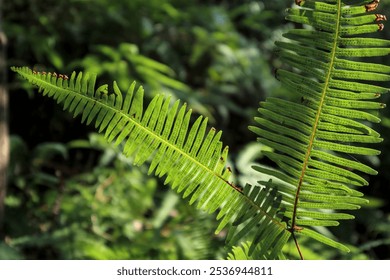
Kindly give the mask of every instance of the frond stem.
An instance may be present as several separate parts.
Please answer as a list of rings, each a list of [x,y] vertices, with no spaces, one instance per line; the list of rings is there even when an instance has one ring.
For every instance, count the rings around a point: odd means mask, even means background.
[[[341,0],[338,0],[337,19],[337,27],[334,36],[334,43],[330,54],[331,58],[329,63],[328,72],[325,79],[324,84],[323,91],[321,95],[321,98],[316,115],[315,120],[310,138],[302,168],[295,196],[293,210],[292,221],[290,229],[298,251],[302,258],[299,246],[295,236],[293,232],[297,229],[296,222],[297,210],[299,201],[299,197],[308,165],[317,131],[322,110],[323,110],[326,94],[328,89],[332,74],[334,66],[338,40],[337,39],[339,36],[340,30],[341,4]]]
[[[295,232],[292,232],[292,236],[294,240],[294,242],[296,246],[298,252],[301,260],[305,260],[304,259],[303,255],[300,249],[300,247],[298,243],[298,241],[294,233]]]

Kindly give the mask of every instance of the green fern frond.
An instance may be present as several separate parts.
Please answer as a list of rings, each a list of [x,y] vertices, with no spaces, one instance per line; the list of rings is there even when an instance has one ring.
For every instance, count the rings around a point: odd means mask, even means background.
[[[282,194],[286,217],[294,239],[300,234],[308,236],[331,246],[344,250],[348,250],[345,246],[322,235],[309,227],[326,226],[338,226],[339,220],[352,219],[352,215],[343,212],[343,210],[353,210],[368,202],[356,188],[368,185],[365,174],[376,175],[375,170],[350,156],[375,156],[381,152],[367,145],[382,142],[380,135],[369,124],[381,122],[374,110],[385,108],[385,103],[371,101],[390,91],[377,83],[390,81],[390,67],[368,62],[364,58],[382,56],[390,54],[390,41],[372,38],[364,38],[359,35],[383,30],[384,16],[370,13],[378,6],[379,1],[355,1],[327,0],[296,0],[297,7],[287,9],[286,19],[293,22],[310,26],[309,28],[291,30],[283,36],[290,40],[276,43],[281,59],[288,68],[277,70],[276,76],[292,95],[292,102],[276,98],[269,98],[260,104],[260,117],[255,118],[258,126],[249,128],[258,135],[261,143],[273,148],[273,152],[263,152],[279,167],[279,171],[255,166],[258,171],[271,175],[277,179],[272,182],[260,182],[265,186],[278,189]]]
[[[243,191],[228,182],[231,172],[230,168],[226,166],[228,147],[222,148],[221,133],[212,128],[207,132],[207,118],[200,117],[190,126],[191,111],[177,101],[171,106],[170,99],[158,94],[144,110],[143,103],[143,89],[132,84],[124,97],[114,81],[113,86],[114,93],[109,93],[108,85],[99,86],[95,91],[96,75],[73,72],[69,80],[66,76],[49,73],[38,73],[26,67],[12,69],[38,88],[41,93],[63,104],[63,108],[76,116],[81,116],[81,120],[87,124],[94,122],[97,130],[110,142],[117,144],[123,143],[123,154],[134,157],[134,163],[140,165],[151,159],[149,172],[161,177],[165,176],[165,182],[184,197],[188,197],[190,205],[197,201],[197,207],[211,213],[218,211],[217,219],[220,220],[216,234],[229,225],[228,241],[232,244],[250,235],[255,242],[264,243],[263,258],[273,258],[283,247],[290,235],[285,223],[281,222],[282,215],[278,212],[280,201],[275,190],[264,190],[258,187],[246,187]]]

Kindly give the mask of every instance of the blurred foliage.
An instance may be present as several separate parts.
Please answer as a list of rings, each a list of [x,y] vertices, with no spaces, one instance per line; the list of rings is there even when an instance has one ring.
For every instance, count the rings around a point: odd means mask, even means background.
[[[76,140],[67,144],[57,143],[42,143],[30,151],[23,140],[16,136],[12,138],[12,159],[10,171],[10,182],[13,186],[6,200],[9,230],[15,237],[8,236],[5,241],[10,251],[26,258],[97,259],[198,259],[216,258],[222,239],[213,236],[214,218],[186,206],[186,202],[179,199],[176,194],[167,189],[157,192],[157,180],[146,176],[144,168],[133,167],[131,160],[120,154],[119,148],[110,146],[101,135],[91,134],[88,140]]]
[[[124,91],[134,79],[139,81],[146,89],[149,98],[157,92],[163,92],[187,102],[194,111],[208,116],[212,125],[224,131],[223,140],[230,148],[230,161],[237,183],[253,183],[262,178],[248,167],[253,163],[270,164],[262,155],[262,151],[270,148],[254,143],[255,137],[246,127],[251,124],[259,102],[270,95],[289,97],[273,77],[273,70],[280,65],[273,43],[284,31],[292,26],[284,21],[284,9],[294,1],[236,0],[148,0],[12,0],[3,3],[3,25],[9,41],[8,63],[15,66],[28,65],[40,71],[55,71],[69,75],[74,69],[99,73],[99,84],[115,80]],[[34,94],[34,90],[10,74],[10,128],[13,135],[4,238],[0,243],[0,259],[214,259],[227,257],[223,233],[215,237],[215,218],[190,207],[173,192],[164,187],[161,180],[146,176],[147,167],[133,167],[131,160],[118,154],[118,149],[109,145],[99,136],[55,107],[53,102]],[[384,120],[380,129],[385,140],[381,145],[382,155],[373,160],[380,174],[369,179],[370,186],[362,190],[371,198],[371,205],[355,213],[356,220],[347,222],[327,234],[336,234],[345,243],[355,245],[351,254],[341,255],[318,244],[302,240],[302,249],[308,259],[390,259],[390,207],[389,203],[390,191],[390,110],[383,110]],[[297,258],[293,245],[285,253],[288,258]],[[383,1],[380,13],[390,9],[390,2]],[[390,29],[386,27],[381,35],[390,38]],[[381,63],[390,65],[389,58]]]

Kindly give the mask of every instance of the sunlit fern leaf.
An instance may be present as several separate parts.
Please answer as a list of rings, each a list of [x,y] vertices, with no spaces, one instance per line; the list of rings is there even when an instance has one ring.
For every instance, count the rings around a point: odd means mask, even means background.
[[[81,115],[81,121],[90,124],[94,122],[96,129],[103,134],[107,140],[118,145],[123,142],[123,154],[134,157],[134,163],[139,165],[151,159],[149,172],[161,177],[165,176],[165,182],[188,199],[190,204],[197,202],[197,207],[211,213],[217,211],[219,223],[216,234],[227,226],[232,228],[229,234],[229,241],[237,242],[242,238],[250,238],[260,244],[266,239],[267,245],[263,251],[263,258],[272,258],[278,255],[291,235],[279,212],[280,199],[275,189],[263,190],[259,187],[248,187],[243,191],[228,182],[231,171],[226,165],[228,150],[220,141],[221,133],[212,128],[207,131],[207,120],[201,116],[190,126],[191,111],[177,101],[171,106],[170,99],[158,94],[144,110],[143,103],[143,87],[136,88],[134,82],[124,97],[114,81],[112,94],[106,84],[95,89],[96,75],[73,73],[69,79],[60,78],[57,74],[47,73],[37,73],[25,67],[19,68],[12,66],[12,70],[18,73],[32,84],[37,86],[44,96],[48,96],[63,104],[63,108],[67,110],[75,116]]]
[[[250,243],[246,242],[242,244],[240,245],[242,246],[234,246],[233,245],[232,250],[228,255],[227,259],[230,260],[254,260],[253,256],[249,256],[248,250],[249,252]]]
[[[262,250],[261,251],[261,246],[256,246],[256,247],[255,251],[251,253],[249,249],[253,247],[253,243],[249,242],[244,242],[239,246],[233,246],[231,252],[228,253],[228,255],[227,259],[230,260],[254,260],[263,259],[264,256],[261,254]],[[275,259],[281,260],[285,260],[286,259],[283,253],[279,252]]]
[[[343,212],[343,210],[355,210],[367,202],[355,188],[368,185],[365,174],[376,175],[375,170],[359,161],[354,160],[356,156],[374,156],[380,153],[369,145],[383,141],[379,134],[369,124],[381,121],[374,111],[385,107],[384,103],[373,101],[390,90],[379,83],[390,81],[390,67],[368,62],[366,58],[386,55],[390,54],[390,41],[372,38],[362,38],[361,34],[377,32],[382,30],[385,16],[371,13],[378,5],[380,1],[306,0],[295,0],[297,5],[287,10],[287,20],[308,26],[303,29],[293,29],[283,35],[290,41],[276,42],[281,59],[287,67],[276,72],[276,76],[293,97],[288,101],[277,98],[269,98],[260,104],[260,117],[255,119],[258,126],[249,128],[259,136],[259,141],[272,148],[273,152],[263,152],[279,167],[279,171],[258,166],[254,169],[277,178],[271,182],[261,182],[265,186],[278,189],[282,193],[285,215],[294,237],[300,234],[308,236],[331,246],[347,251],[345,246],[309,228],[319,226],[338,226],[339,220],[352,219],[352,215]]]

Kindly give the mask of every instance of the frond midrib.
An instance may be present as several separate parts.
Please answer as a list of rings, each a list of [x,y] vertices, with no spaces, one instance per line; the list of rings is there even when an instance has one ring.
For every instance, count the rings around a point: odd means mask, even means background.
[[[69,88],[63,88],[57,85],[54,85],[49,82],[45,80],[39,79],[40,82],[43,83],[49,87],[55,88],[57,90],[64,90],[72,92],[75,96],[74,98],[87,99],[87,102],[98,103],[107,110],[113,110],[116,114],[120,114],[120,115],[136,125],[138,127],[151,135],[163,144],[173,148],[177,152],[199,166],[208,173],[222,181],[226,184],[228,188],[231,188],[230,183],[212,170],[190,155],[184,151],[160,136],[152,130],[131,118],[128,114],[122,112],[122,110],[112,107],[99,100],[89,96],[81,92],[76,91]],[[280,221],[269,215],[267,211],[264,210],[245,194],[233,188],[232,189],[239,194],[237,195],[242,195],[247,202],[254,208],[261,213],[262,216],[266,217],[276,225],[283,228],[283,230],[287,230],[286,229],[285,225]],[[37,79],[35,76],[33,79]]]
[[[323,89],[313,125],[311,135],[310,135],[308,147],[306,151],[305,158],[303,162],[302,167],[301,174],[299,179],[295,197],[292,219],[291,227],[291,231],[295,231],[297,211],[299,201],[299,197],[300,193],[303,183],[307,168],[313,145],[315,139],[320,118],[325,101],[325,99],[331,78],[336,57],[336,53],[339,35],[340,31],[341,15],[341,0],[338,0],[337,19],[336,23],[337,27],[335,30],[333,42],[332,50],[330,54],[330,60],[327,74],[324,82]]]
[[[112,110],[117,114],[119,114],[126,119],[131,122],[136,126],[150,135],[155,139],[157,139],[163,144],[172,148],[177,152],[184,156],[190,160],[195,163],[210,174],[214,175],[225,182],[227,182],[222,177],[218,175],[213,171],[190,155],[168,141],[150,129],[146,126],[144,126],[138,122],[133,119],[128,115],[122,112],[122,110],[117,109],[106,104],[97,99],[92,98],[87,95],[78,92],[70,89],[65,89],[58,87],[61,90],[68,90],[74,93],[74,95],[88,100],[88,102],[95,103],[99,103],[99,106],[104,107],[107,111]],[[53,85],[45,81],[46,84],[50,86],[54,86]]]

